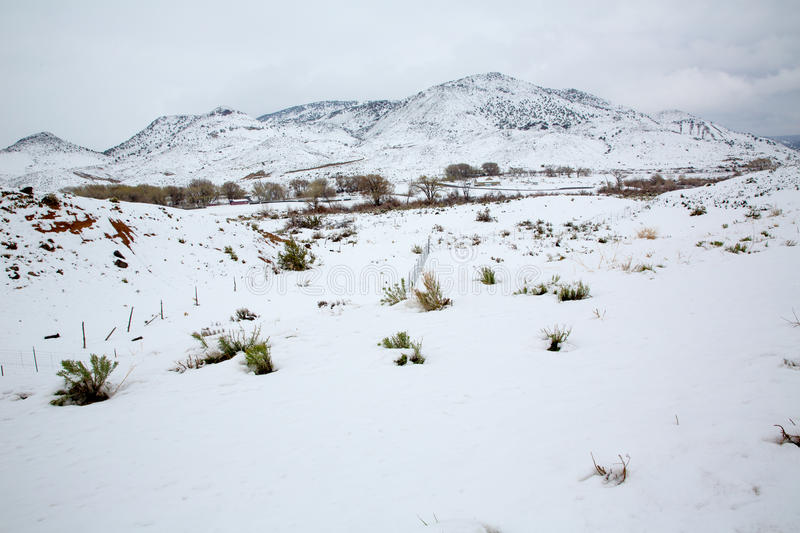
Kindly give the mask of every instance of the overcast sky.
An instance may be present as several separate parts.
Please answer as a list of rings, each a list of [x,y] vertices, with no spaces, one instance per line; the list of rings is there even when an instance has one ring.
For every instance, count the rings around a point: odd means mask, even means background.
[[[298,1],[167,1],[153,2],[0,0],[0,148],[38,131],[50,131],[67,140],[101,151],[125,140],[162,114],[204,113],[223,104],[255,116],[299,104],[326,99],[399,99],[444,81],[495,70],[548,88],[577,88],[647,113],[675,107],[718,122],[725,126],[762,135],[800,134],[800,3],[796,0],[700,1],[470,1],[405,0],[400,2]]]

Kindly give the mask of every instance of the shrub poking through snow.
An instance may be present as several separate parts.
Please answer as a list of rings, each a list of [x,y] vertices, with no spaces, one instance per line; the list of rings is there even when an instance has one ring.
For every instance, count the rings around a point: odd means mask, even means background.
[[[478,212],[476,216],[476,221],[485,222],[491,222],[495,219],[491,216],[490,210],[487,206],[484,210]]]
[[[496,280],[495,273],[490,267],[485,266],[481,268],[480,273],[480,277],[479,281],[486,285],[492,285],[496,284]]]
[[[414,245],[411,250],[413,254],[422,254],[423,252],[423,248],[419,245]]]
[[[400,284],[396,283],[392,286],[383,288],[384,297],[380,301],[381,304],[386,304],[390,306],[394,305],[408,298],[408,294],[404,278],[401,278]]]
[[[411,342],[411,346],[412,352],[411,356],[409,357],[409,361],[414,364],[424,364],[425,358],[421,352],[421,344],[422,346],[421,340],[417,342]]]
[[[234,261],[238,261],[238,257],[231,246],[226,246],[224,249],[224,253],[225,253]]]
[[[231,318],[231,322],[240,322],[243,320],[255,320],[259,316],[244,306],[240,308],[238,308]]]
[[[794,444],[800,448],[800,435],[796,435],[788,434],[785,430],[783,426],[779,425],[774,425],[781,430],[781,439],[779,442],[779,444],[789,443]]]
[[[388,349],[412,349],[411,355],[403,353],[393,362],[399,366],[404,366],[409,360],[414,364],[424,364],[425,358],[421,352],[422,341],[412,341],[410,337],[406,331],[401,331],[390,337],[385,337],[378,345]]]
[[[562,342],[565,342],[570,335],[572,330],[563,326],[555,325],[552,329],[548,328],[543,328],[541,331],[543,340],[549,340],[550,344],[547,350],[550,351],[560,351]]]
[[[561,285],[558,289],[557,295],[559,301],[563,302],[564,301],[580,300],[588,298],[590,295],[590,288],[581,281],[570,285]]]
[[[690,215],[691,216],[697,216],[704,215],[708,212],[705,206],[699,206],[691,210]]]
[[[271,346],[268,338],[265,341],[254,344],[245,350],[245,357],[247,365],[257,375],[262,375],[272,373],[275,369],[271,357]]]
[[[385,348],[390,349],[407,348],[411,348],[411,341],[409,336],[406,331],[401,331],[390,337],[386,337],[378,344]]]
[[[42,198],[41,203],[50,208],[54,210],[58,210],[61,204],[60,201],[56,195],[52,193],[49,193]]]
[[[107,382],[108,375],[118,366],[118,362],[113,362],[104,355],[102,357],[92,354],[90,360],[91,369],[87,368],[83,361],[65,360],[61,361],[62,369],[56,374],[65,379],[65,389],[55,393],[59,397],[49,402],[53,405],[63,406],[68,404],[85,405],[105,400],[110,397]]]
[[[440,310],[453,303],[449,298],[445,298],[442,294],[440,286],[438,281],[432,272],[424,272],[423,277],[424,292],[416,288],[414,291],[415,296],[426,312],[428,311]]]
[[[645,227],[638,231],[637,236],[638,238],[651,240],[656,239],[658,235],[658,231],[654,228],[650,227]]]
[[[630,456],[626,455],[626,459],[623,459],[622,455],[618,455],[621,461],[608,467],[602,466],[597,464],[592,454],[591,453],[596,475],[603,477],[606,483],[613,482],[617,485],[622,484],[627,478],[628,473],[627,468],[630,462]]]
[[[726,247],[725,250],[731,253],[737,254],[742,253],[746,253],[748,249],[746,244],[744,244],[741,242],[737,242],[735,245]]]
[[[553,275],[550,281],[546,282],[541,282],[531,287],[528,287],[526,282],[521,289],[514,292],[515,295],[526,294],[540,296],[549,293],[552,288],[556,294],[557,292],[557,287],[559,287],[560,275]]]
[[[307,249],[298,243],[293,239],[284,243],[284,251],[278,253],[278,265],[282,270],[299,271],[308,270],[315,259],[314,255]]]
[[[235,314],[231,318],[232,321],[239,322],[244,320],[249,321],[253,321],[259,316],[257,315],[246,308],[240,308],[235,311]]]
[[[261,331],[260,327],[256,327],[249,336],[242,330],[221,335],[218,339],[218,355],[209,355],[215,360],[211,360],[207,357],[207,361],[215,363],[231,359],[239,352],[246,352],[250,349],[259,344],[266,343],[260,339],[260,335]]]

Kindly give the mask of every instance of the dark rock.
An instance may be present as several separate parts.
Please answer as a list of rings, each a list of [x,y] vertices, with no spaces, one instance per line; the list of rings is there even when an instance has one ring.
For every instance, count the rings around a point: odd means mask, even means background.
[[[116,266],[123,269],[128,267],[128,263],[125,262],[120,259],[117,259],[114,263]]]

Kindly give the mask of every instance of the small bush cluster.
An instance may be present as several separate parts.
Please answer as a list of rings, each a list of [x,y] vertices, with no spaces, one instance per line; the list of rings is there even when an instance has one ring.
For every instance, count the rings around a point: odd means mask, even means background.
[[[557,293],[557,289],[560,285],[560,275],[553,275],[548,282],[541,282],[529,288],[526,281],[522,288],[512,293],[515,295],[525,295],[523,294],[539,296],[546,294],[553,290],[554,293]]]
[[[422,341],[412,341],[410,337],[406,331],[400,331],[392,336],[385,338],[378,344],[388,349],[412,349],[411,355],[403,353],[393,362],[399,366],[405,366],[409,361],[413,364],[424,364],[425,358],[421,352]]]
[[[231,246],[226,246],[224,249],[224,253],[225,253],[234,261],[238,261],[238,257],[237,255]]]
[[[476,221],[485,222],[491,222],[495,219],[491,216],[490,210],[487,206],[484,210],[478,212],[476,216]]]
[[[61,202],[55,194],[49,193],[42,198],[41,203],[53,210],[57,210],[61,207]]]
[[[65,379],[65,388],[56,392],[57,398],[49,403],[60,406],[71,404],[80,405],[86,405],[108,399],[111,394],[107,384],[107,379],[110,373],[118,366],[118,362],[113,362],[104,355],[100,358],[95,354],[91,354],[90,360],[91,370],[82,361],[70,360],[61,361],[62,369],[56,374]]]
[[[485,266],[480,268],[480,276],[479,281],[486,285],[493,285],[497,283],[495,274],[494,270],[489,267]]]
[[[741,242],[737,242],[735,245],[729,246],[724,249],[727,251],[736,254],[743,253],[747,253],[748,249],[747,245]]]
[[[278,253],[277,263],[280,268],[284,270],[297,271],[301,271],[308,270],[315,259],[314,255],[306,248],[293,239],[284,243],[284,251]]]
[[[265,341],[254,344],[245,350],[245,359],[248,367],[257,375],[262,375],[272,373],[275,369],[271,357],[271,348],[268,337]]]
[[[246,321],[252,321],[256,319],[258,315],[246,308],[240,308],[235,311],[235,314],[231,317],[231,321],[237,322]]]
[[[390,349],[394,349],[411,348],[411,339],[406,331],[400,331],[392,336],[383,338],[379,344],[385,348]]]
[[[418,301],[422,306],[425,311],[429,311],[440,310],[452,304],[452,301],[448,298],[444,298],[438,281],[432,272],[426,272],[422,275],[425,292],[418,289],[414,289],[414,294]]]
[[[256,327],[249,335],[243,330],[230,332],[220,335],[217,340],[217,345],[214,349],[210,348],[205,335],[196,332],[191,335],[202,345],[203,353],[197,356],[189,356],[186,360],[177,362],[174,370],[181,373],[189,369],[197,369],[209,364],[214,364],[229,360],[239,353],[244,352],[247,366],[258,375],[270,373],[275,370],[271,357],[271,347],[268,339],[261,339],[261,327]]]
[[[541,332],[543,340],[549,340],[550,344],[547,350],[550,351],[560,351],[562,343],[566,341],[570,335],[572,330],[564,326],[555,325],[551,328],[543,328]]]
[[[587,299],[590,295],[590,288],[581,281],[579,281],[570,285],[560,285],[557,294],[559,302]]]
[[[396,283],[392,286],[383,288],[384,297],[380,301],[381,304],[386,304],[390,306],[394,305],[408,298],[408,292],[404,278],[401,278],[400,283]]]
[[[655,228],[649,227],[645,227],[638,231],[637,236],[638,238],[652,240],[658,238],[658,232]]]

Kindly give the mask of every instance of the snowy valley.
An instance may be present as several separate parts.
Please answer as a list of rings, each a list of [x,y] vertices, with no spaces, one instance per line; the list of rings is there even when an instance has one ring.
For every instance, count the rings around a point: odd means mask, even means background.
[[[0,532],[209,531],[516,533],[536,531],[796,531],[800,516],[796,502],[800,431],[800,245],[800,161],[795,150],[676,111],[649,116],[578,91],[545,89],[495,73],[445,83],[400,101],[331,101],[299,106],[256,118],[222,107],[206,115],[162,117],[129,140],[100,154],[41,133],[0,151],[0,473]],[[365,208],[357,194],[339,203],[276,202],[188,209],[81,197],[59,191],[65,186],[92,183],[183,185],[198,177],[220,183],[256,173],[273,181],[376,172],[395,182],[396,202]],[[403,198],[400,184],[461,161],[533,169],[562,164],[593,169],[575,177],[507,173],[472,191],[446,188],[426,205],[421,194]],[[60,375],[63,360],[89,361],[93,353],[115,365],[101,391],[110,398],[80,406]],[[658,194],[636,193],[618,169],[649,184],[672,183],[685,173],[695,186]],[[745,164],[764,158],[771,164],[761,171]]]

